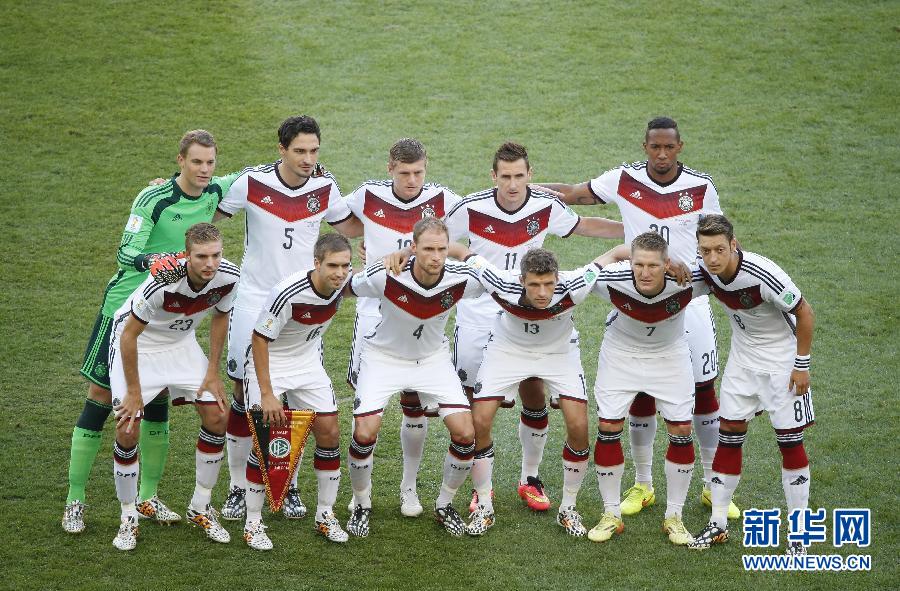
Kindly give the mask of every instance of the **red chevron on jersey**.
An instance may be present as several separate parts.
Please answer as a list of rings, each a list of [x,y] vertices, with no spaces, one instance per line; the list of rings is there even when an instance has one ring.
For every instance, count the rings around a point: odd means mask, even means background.
[[[763,303],[763,299],[760,292],[760,286],[756,285],[731,291],[725,290],[713,282],[711,285],[715,297],[721,301],[724,305],[733,310],[751,309]]]
[[[443,190],[427,201],[408,209],[404,209],[381,199],[373,193],[367,190],[364,197],[364,205],[363,212],[366,217],[377,224],[403,234],[411,233],[416,222],[425,217],[431,216],[441,218],[445,216],[444,197]]]
[[[492,293],[491,296],[501,307],[512,315],[525,320],[531,320],[536,321],[543,320],[547,320],[556,316],[575,306],[570,294],[566,294],[560,301],[544,309],[540,309],[529,306],[522,306],[514,304],[502,298],[498,297],[496,293]]]
[[[659,219],[674,217],[702,209],[707,188],[706,184],[696,186],[670,193],[660,193],[630,176],[623,170],[620,177],[617,191],[620,196],[628,202],[649,214]]]
[[[309,325],[323,324],[332,318],[336,313],[342,297],[336,297],[333,301],[325,305],[305,304],[292,304],[292,319],[300,324]]]
[[[163,309],[168,312],[175,313],[179,313],[189,316],[193,315],[215,305],[225,297],[234,287],[237,283],[230,283],[230,284],[213,289],[206,293],[194,298],[184,294],[165,291],[164,296]]]
[[[329,184],[301,195],[293,196],[286,195],[249,176],[247,200],[269,213],[278,217],[287,222],[295,222],[318,214],[328,208],[330,188]]]
[[[515,222],[509,222],[495,218],[487,214],[471,209],[469,211],[469,231],[491,242],[508,247],[518,246],[527,242],[548,228],[552,206],[548,206]]]
[[[388,274],[384,291],[385,297],[395,305],[411,315],[424,320],[434,317],[449,310],[462,298],[466,285],[466,281],[462,281],[431,296],[426,296],[414,291]]]
[[[642,322],[654,323],[662,321],[675,315],[684,309],[690,302],[692,298],[693,288],[690,287],[658,302],[644,302],[634,298],[607,285],[611,302],[621,311],[628,316]]]

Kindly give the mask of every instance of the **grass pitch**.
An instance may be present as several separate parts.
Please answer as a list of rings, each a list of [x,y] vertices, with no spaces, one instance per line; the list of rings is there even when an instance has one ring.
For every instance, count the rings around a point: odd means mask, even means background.
[[[134,583],[144,588],[465,588],[826,588],[893,588],[898,585],[897,482],[897,309],[898,151],[896,116],[899,8],[892,2],[755,2],[736,11],[729,2],[606,4],[589,2],[321,3],[227,1],[212,4],[115,2],[0,3],[0,249],[3,412],[0,419],[1,588],[111,589]],[[869,549],[814,547],[813,553],[871,553],[871,573],[743,573],[740,539],[697,555],[669,545],[660,531],[662,504],[626,521],[626,534],[604,546],[568,539],[551,518],[524,510],[513,490],[519,459],[515,410],[501,413],[495,430],[498,525],[483,539],[451,539],[427,518],[401,519],[396,492],[400,476],[397,408],[390,410],[376,453],[373,536],[336,548],[313,534],[311,521],[267,520],[276,550],[253,554],[239,539],[240,527],[228,525],[235,541],[216,546],[186,527],[142,527],[139,549],[125,556],[110,546],[119,519],[110,472],[111,428],[107,432],[88,491],[88,529],[79,537],[66,536],[59,525],[65,491],[70,434],[87,390],[78,368],[131,201],[147,180],[173,172],[177,140],[186,129],[209,128],[220,142],[220,173],[276,159],[276,127],[288,114],[315,115],[324,129],[322,158],[347,192],[367,178],[384,178],[388,146],[399,137],[416,136],[429,148],[429,177],[463,194],[489,186],[490,157],[501,142],[511,138],[528,146],[537,180],[584,181],[624,161],[639,160],[643,126],[653,115],[670,114],[681,124],[687,165],[711,173],[743,246],[778,261],[802,289],[818,315],[812,367],[818,425],[806,436],[813,476],[811,507],[871,507],[874,541]],[[743,507],[782,507],[778,451],[766,419],[752,424],[737,501]],[[193,448],[198,422],[191,410],[172,411],[172,447],[160,494],[182,512],[193,487]],[[329,370],[342,398],[343,449],[349,433],[349,391],[343,383],[354,306],[346,305],[327,336]],[[434,500],[447,438],[442,425],[432,420],[419,486],[425,506]],[[595,301],[577,313],[586,370],[592,384],[605,306]],[[556,502],[561,484],[562,417],[554,413],[542,474]],[[577,238],[547,242],[571,269],[611,245]],[[601,514],[594,475],[588,474],[578,503],[589,527]],[[690,492],[684,520],[692,531],[703,525],[708,511],[698,505],[699,476]],[[227,257],[239,261],[243,226],[239,219],[224,223]],[[300,472],[304,500],[315,501],[311,461]],[[716,304],[722,368],[727,354],[728,327]],[[344,521],[350,488],[346,472],[336,509]],[[662,434],[657,441],[656,483],[662,494]],[[582,215],[618,215],[614,208],[584,207]],[[222,501],[228,476],[224,470],[213,501]]]

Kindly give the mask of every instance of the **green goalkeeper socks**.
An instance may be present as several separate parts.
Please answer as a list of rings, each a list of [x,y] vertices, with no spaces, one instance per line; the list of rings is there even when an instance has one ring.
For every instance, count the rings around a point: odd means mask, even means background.
[[[145,419],[141,421],[139,442],[140,456],[140,481],[139,500],[143,501],[149,499],[157,494],[159,483],[162,477],[169,447],[169,420],[153,421]]]
[[[103,425],[112,410],[111,406],[88,399],[73,431],[70,452],[69,479],[69,489],[66,503],[77,500],[84,503],[86,495],[85,487],[102,441],[102,431]]]

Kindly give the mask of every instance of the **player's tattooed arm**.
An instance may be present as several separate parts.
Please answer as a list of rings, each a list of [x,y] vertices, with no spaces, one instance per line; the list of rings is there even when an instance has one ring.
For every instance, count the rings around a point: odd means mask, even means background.
[[[589,182],[585,182],[580,184],[550,183],[545,183],[533,185],[536,189],[546,191],[556,195],[562,201],[568,205],[593,205],[597,203],[596,198],[590,189]]]
[[[146,325],[134,316],[130,316],[120,337],[120,351],[126,385],[126,393],[122,401],[113,408],[117,421],[117,428],[125,424],[125,432],[130,434],[135,426],[136,419],[140,417],[144,406],[141,391],[138,367],[138,356],[137,339],[144,330]]]
[[[260,391],[260,402],[263,413],[263,421],[281,427],[287,425],[287,418],[283,410],[283,406],[280,400],[274,395],[271,383],[268,341],[259,334],[254,331],[251,345],[254,364]]]
[[[623,239],[625,235],[623,223],[618,221],[599,217],[581,217],[573,232],[574,234],[589,237],[600,238]]]
[[[794,312],[797,321],[796,325],[797,357],[806,357],[807,365],[811,349],[815,320],[813,309],[803,297]],[[789,386],[799,396],[806,394],[809,390],[810,380],[810,371],[806,369],[799,369],[795,367],[792,371]]]
[[[211,322],[209,336],[210,342],[208,367],[202,383],[197,392],[198,398],[204,391],[208,391],[214,395],[220,410],[224,412],[227,407],[227,401],[224,384],[221,378],[220,371],[221,361],[228,329],[229,313],[214,310]]]

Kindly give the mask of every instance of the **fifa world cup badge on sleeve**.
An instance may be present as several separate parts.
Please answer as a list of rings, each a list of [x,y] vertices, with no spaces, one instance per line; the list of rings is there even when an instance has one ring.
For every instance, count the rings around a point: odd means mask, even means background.
[[[287,490],[300,459],[316,416],[315,412],[308,410],[283,410],[288,419],[286,427],[278,427],[264,422],[262,410],[250,410],[251,419],[250,423],[254,452],[260,463],[260,470],[262,474],[271,511],[275,512],[279,511],[285,498]]]

